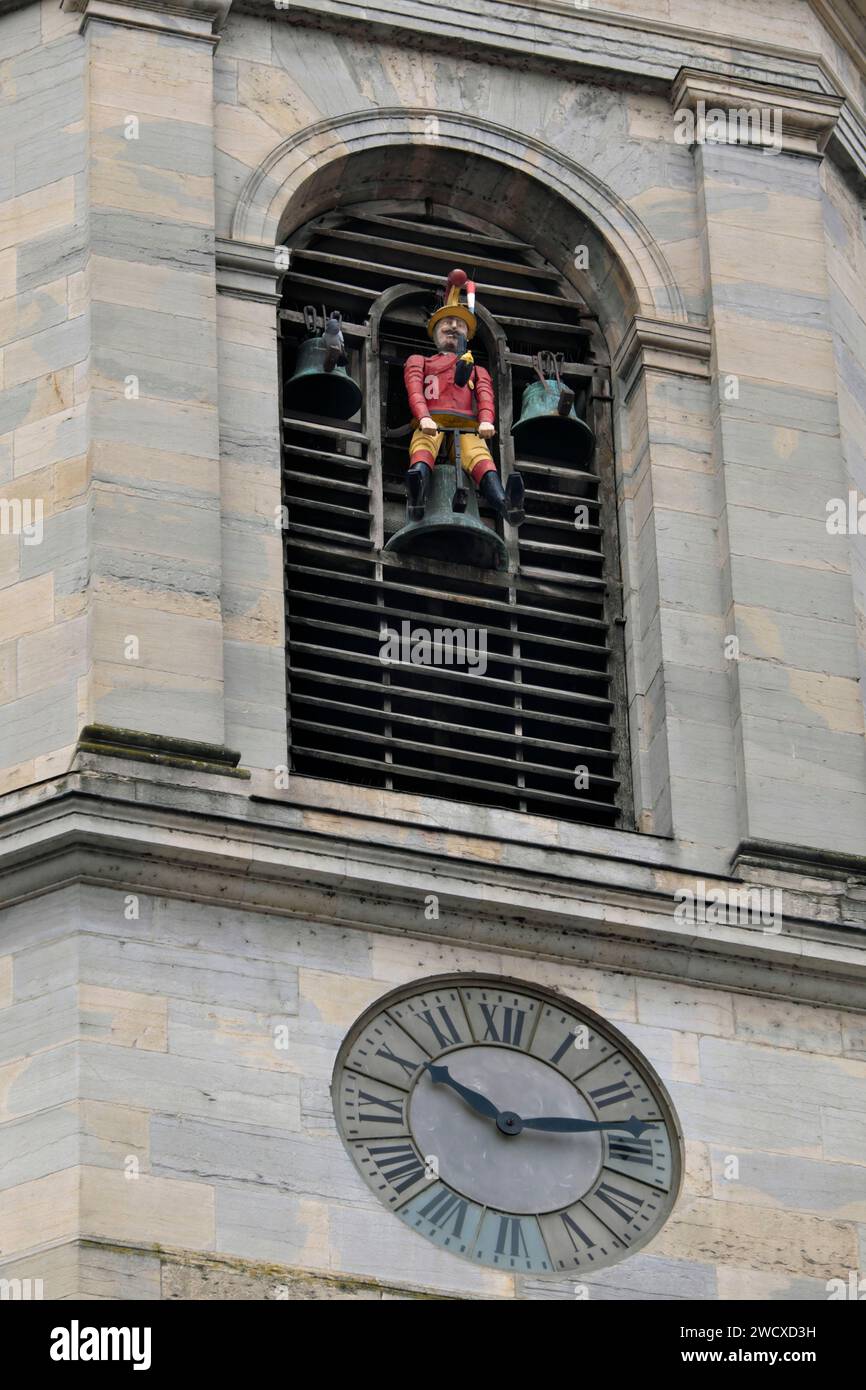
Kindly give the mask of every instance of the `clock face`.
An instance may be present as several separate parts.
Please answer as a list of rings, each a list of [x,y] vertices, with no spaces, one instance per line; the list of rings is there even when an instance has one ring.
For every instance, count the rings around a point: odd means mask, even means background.
[[[671,1103],[653,1069],[618,1031],[583,1007],[546,990],[509,979],[467,974],[439,977],[402,988],[382,998],[356,1022],[340,1050],[331,1086],[339,1128],[346,1147],[373,1192],[406,1224],[449,1252],[504,1271],[560,1276],[607,1267],[650,1240],[673,1208],[681,1178],[681,1139]]]

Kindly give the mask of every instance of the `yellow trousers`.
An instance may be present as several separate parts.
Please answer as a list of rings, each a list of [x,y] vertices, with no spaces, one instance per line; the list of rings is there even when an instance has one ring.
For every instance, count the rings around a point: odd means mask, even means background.
[[[495,469],[495,465],[486,442],[477,434],[464,433],[458,436],[461,453],[462,468],[473,477],[476,482],[491,469]],[[412,463],[422,459],[432,467],[436,460],[443,437],[443,432],[438,432],[434,435],[427,435],[419,428],[413,433],[410,445],[410,459]]]

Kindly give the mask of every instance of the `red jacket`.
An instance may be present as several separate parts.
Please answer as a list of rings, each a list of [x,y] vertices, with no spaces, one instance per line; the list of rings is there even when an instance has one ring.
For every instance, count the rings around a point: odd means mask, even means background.
[[[445,412],[464,415],[483,423],[495,424],[495,402],[491,378],[486,369],[480,366],[474,366],[470,380],[475,386],[458,387],[454,383],[454,372],[458,359],[454,353],[439,353],[426,358],[420,354],[410,356],[405,363],[404,377],[410,408],[415,420]]]

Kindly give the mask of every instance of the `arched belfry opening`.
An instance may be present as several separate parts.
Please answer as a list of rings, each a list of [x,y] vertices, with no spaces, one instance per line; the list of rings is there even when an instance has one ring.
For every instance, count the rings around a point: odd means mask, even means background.
[[[303,219],[284,232],[291,253],[280,312],[287,639],[291,759],[295,775],[450,799],[611,827],[632,827],[612,437],[609,356],[596,313],[555,265],[527,239],[475,213],[471,218],[430,197],[346,201],[321,211],[321,200],[298,200]],[[385,547],[406,520],[406,477],[411,418],[402,371],[408,355],[433,351],[425,326],[447,273],[462,266],[478,286],[478,330],[471,349],[493,380],[498,414],[491,452],[504,483],[518,467],[526,485],[526,521],[514,531],[481,505],[480,522],[501,535],[504,558],[496,568],[395,553]],[[590,463],[550,457],[519,444],[511,433],[541,352],[556,354],[564,382],[574,391],[576,412],[594,431],[597,447]],[[360,387],[360,407],[351,419],[332,419],[308,385],[305,344],[335,310],[341,315],[348,374]],[[436,646],[436,634],[445,632],[458,657]]]

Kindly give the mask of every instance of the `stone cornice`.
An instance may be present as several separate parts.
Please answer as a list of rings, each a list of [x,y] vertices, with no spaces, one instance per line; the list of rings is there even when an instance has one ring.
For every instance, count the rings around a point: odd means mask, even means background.
[[[659,19],[574,4],[572,0],[500,0],[486,7],[483,26],[478,25],[476,12],[458,0],[437,0],[435,30],[430,28],[431,8],[427,0],[293,0],[285,10],[277,12],[280,19],[289,23],[335,29],[367,28],[396,41],[399,37],[428,48],[442,46],[462,55],[486,56],[485,50],[500,49],[501,62],[551,64],[564,63],[567,67],[604,71],[606,81],[611,71],[638,79],[641,86],[671,82],[686,58],[694,57],[694,65],[766,80],[780,80],[781,73],[818,91],[836,84],[818,51],[806,55],[785,45],[748,40],[735,33],[711,32]],[[273,0],[233,0],[236,12],[274,16]]]
[[[7,905],[78,883],[321,921],[342,927],[474,945],[514,954],[517,973],[521,954],[856,1009],[862,1007],[866,974],[866,934],[856,920],[841,921],[838,885],[827,885],[824,894],[783,890],[783,926],[775,933],[758,926],[676,919],[675,893],[696,888],[694,873],[594,855],[563,854],[553,847],[534,851],[517,842],[478,845],[451,832],[408,823],[397,829],[276,799],[257,800],[239,794],[227,779],[204,790],[191,773],[178,771],[171,780],[160,769],[83,757],[80,772],[4,800],[11,812],[0,820],[0,900]],[[706,892],[737,887],[731,879],[707,874]],[[439,899],[439,918],[428,921],[422,906],[430,893]]]
[[[710,379],[711,334],[709,328],[703,325],[674,322],[635,316],[628,328],[614,359],[614,369],[622,381],[626,400],[636,385],[643,370],[648,370],[680,376],[688,376]]]
[[[91,20],[98,20],[126,27],[160,32],[206,42],[214,46],[219,42],[219,33],[231,9],[232,0],[121,0],[61,0],[61,8],[68,12],[81,14],[80,32],[84,31]]]
[[[577,8],[568,0],[500,0],[486,11],[484,26],[479,28],[474,12],[457,0],[440,0],[435,31],[430,29],[430,5],[421,0],[292,0],[288,10],[274,11],[273,0],[234,0],[235,11],[266,16],[279,22],[349,33],[364,31],[374,37],[470,59],[560,73],[576,81],[580,77],[667,94],[683,66],[722,76],[723,80],[745,81],[846,98],[842,113],[828,145],[829,155],[866,182],[866,114],[843,78],[818,51],[805,53],[783,45],[744,39],[737,34],[709,33],[660,20],[620,14],[593,7]]]
[[[780,148],[782,152],[817,157],[822,154],[836,126],[843,103],[842,98],[828,94],[817,94],[775,84],[734,79],[718,73],[683,67],[677,75],[671,95],[673,108],[692,112],[718,110],[728,113],[758,111],[779,118],[768,123],[768,133],[775,138],[777,124]],[[766,148],[762,124],[739,120],[734,131],[735,138],[726,142],[752,144]]]
[[[188,0],[188,4],[114,5],[111,0],[64,0],[64,5],[95,15],[97,5],[110,21],[186,34],[214,42],[231,4],[238,13],[254,13],[280,22],[353,32],[366,29],[373,35],[457,56],[555,71],[667,92],[682,65],[739,79],[788,86],[819,94],[845,95],[845,105],[829,142],[828,153],[857,178],[866,181],[866,116],[855,92],[820,52],[803,53],[780,44],[747,40],[736,34],[708,33],[665,21],[592,8],[577,8],[568,0],[499,0],[487,10],[483,28],[478,25],[475,13],[456,0],[440,0],[435,30],[430,29],[430,5],[424,0],[294,0],[286,9],[277,11],[272,0]],[[857,41],[863,16],[860,0],[811,0],[812,7],[858,68],[866,73],[866,61]],[[0,14],[22,8],[36,0],[0,0]]]
[[[216,281],[219,292],[232,296],[277,305],[281,302],[280,287],[289,267],[288,262],[289,250],[285,247],[269,247],[236,239],[217,236],[216,241]],[[287,258],[285,265],[277,262],[280,256]]]

